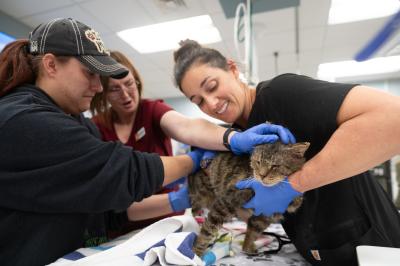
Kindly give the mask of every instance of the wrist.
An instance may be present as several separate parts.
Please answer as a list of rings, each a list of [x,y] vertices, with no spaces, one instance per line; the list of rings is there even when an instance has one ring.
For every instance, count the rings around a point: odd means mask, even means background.
[[[169,192],[168,195],[168,199],[170,204],[171,210],[175,212],[176,207],[175,204],[176,206],[175,201],[177,200],[176,193],[174,190],[173,192]]]
[[[301,181],[301,174],[299,170],[288,177],[288,181],[293,189],[298,192],[302,193],[306,192],[306,190],[303,186]]]
[[[198,168],[199,163],[201,159],[199,154],[195,151],[191,151],[188,153],[187,154],[191,160],[192,164],[192,167],[189,173],[189,174],[192,173],[196,172]]]
[[[236,130],[237,129],[235,129],[231,127],[230,127],[228,128],[227,128],[223,135],[223,145],[228,149],[226,150],[232,151],[232,148],[230,144],[231,137],[232,137]]]
[[[231,131],[228,135],[228,140],[229,146],[231,142],[231,138],[237,133],[239,132],[235,130]]]
[[[225,132],[223,138],[223,143],[226,148],[230,151],[238,155],[239,154],[243,153],[242,152],[241,148],[239,146],[238,139],[237,141],[238,136],[237,135],[234,139],[235,134],[241,131],[240,129],[229,127]]]

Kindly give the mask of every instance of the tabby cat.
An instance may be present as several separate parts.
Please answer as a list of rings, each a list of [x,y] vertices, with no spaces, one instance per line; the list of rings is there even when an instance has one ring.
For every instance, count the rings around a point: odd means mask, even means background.
[[[254,194],[253,190],[249,189],[238,190],[234,185],[240,180],[245,179],[251,176],[261,181],[266,185],[274,185],[280,182],[287,176],[301,168],[305,161],[304,154],[309,146],[307,142],[285,145],[278,142],[273,144],[265,144],[257,146],[250,157],[247,155],[239,156],[235,155],[230,152],[220,152],[212,159],[207,167],[201,169],[188,177],[189,189],[189,194],[191,201],[193,214],[195,214],[203,208],[208,208],[209,212],[202,227],[193,249],[197,255],[202,256],[204,252],[212,242],[224,222],[228,222],[231,218],[235,216],[247,221],[247,230],[243,247],[243,251],[249,253],[255,253],[254,242],[263,231],[267,228],[269,224],[278,222],[284,217],[278,213],[270,217],[261,216],[252,216],[252,209],[245,209],[240,206],[250,200]],[[293,212],[301,205],[302,197],[296,197],[286,211]]]

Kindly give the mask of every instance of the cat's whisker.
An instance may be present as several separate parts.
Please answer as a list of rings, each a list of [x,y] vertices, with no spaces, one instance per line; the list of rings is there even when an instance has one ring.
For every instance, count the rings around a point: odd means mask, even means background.
[[[256,178],[251,176],[247,178],[241,180],[241,182],[245,183],[245,186],[247,186],[251,181],[255,179]]]

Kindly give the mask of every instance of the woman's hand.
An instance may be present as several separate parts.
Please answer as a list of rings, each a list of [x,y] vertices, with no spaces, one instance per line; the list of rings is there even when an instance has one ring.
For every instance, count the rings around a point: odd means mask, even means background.
[[[203,149],[199,148],[197,148],[192,151],[186,154],[189,155],[193,162],[193,168],[192,173],[194,173],[198,171],[200,168],[202,160],[203,161],[209,162],[210,161],[215,157],[216,153],[213,151]]]
[[[232,152],[238,155],[246,153],[249,154],[252,152],[255,146],[266,143],[274,143],[279,140],[284,144],[295,143],[296,141],[294,135],[286,128],[282,126],[266,123],[252,127],[243,132],[238,132],[234,133],[229,142]]]
[[[168,197],[171,207],[171,209],[175,212],[183,211],[184,210],[191,207],[191,205],[188,193],[188,188],[186,183],[183,187],[182,187],[177,191],[175,191],[168,193]]]
[[[293,189],[287,178],[274,186],[266,186],[254,178],[242,180],[236,183],[236,188],[241,189],[251,188],[255,193],[254,197],[250,201],[243,205],[244,208],[250,208],[254,209],[254,214],[258,216],[259,215],[271,216],[275,213],[284,213],[289,205],[295,197],[302,195],[303,194]]]

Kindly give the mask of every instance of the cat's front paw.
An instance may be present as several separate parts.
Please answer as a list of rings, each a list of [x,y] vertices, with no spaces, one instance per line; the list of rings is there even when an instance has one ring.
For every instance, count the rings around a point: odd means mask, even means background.
[[[287,211],[290,213],[294,213],[301,205],[303,201],[303,197],[301,196],[295,198],[294,199],[290,205],[288,206]]]

